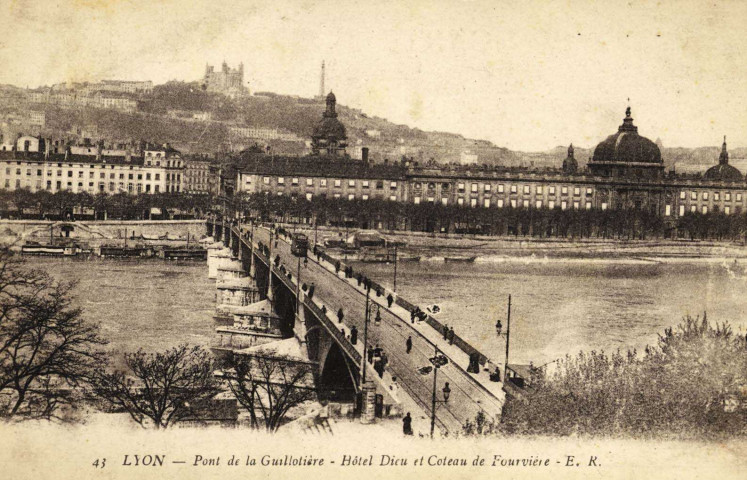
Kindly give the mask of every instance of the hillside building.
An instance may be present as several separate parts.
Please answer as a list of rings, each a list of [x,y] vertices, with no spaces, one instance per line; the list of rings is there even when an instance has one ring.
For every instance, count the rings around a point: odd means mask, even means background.
[[[229,68],[225,61],[223,63],[220,71],[216,71],[214,66],[206,65],[205,72],[203,79],[203,86],[209,92],[220,93],[233,98],[249,94],[248,90],[244,85],[244,66],[242,62],[237,69]]]

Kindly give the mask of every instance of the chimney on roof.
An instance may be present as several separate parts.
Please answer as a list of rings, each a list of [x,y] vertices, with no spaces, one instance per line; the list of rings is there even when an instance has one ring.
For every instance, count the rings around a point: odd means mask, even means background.
[[[367,147],[362,147],[362,160],[364,164],[368,164],[369,160],[369,148]]]

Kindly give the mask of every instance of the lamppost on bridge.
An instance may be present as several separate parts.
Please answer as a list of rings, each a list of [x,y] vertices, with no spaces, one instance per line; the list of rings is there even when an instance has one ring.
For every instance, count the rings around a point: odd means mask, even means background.
[[[269,230],[268,259],[268,281],[267,296],[268,300],[272,303],[273,302],[272,285],[272,269],[273,261],[272,256],[273,234],[273,230],[271,227]]]
[[[297,255],[297,265],[296,288],[296,322],[300,321],[300,290],[301,280],[300,276],[301,266],[301,255]]]
[[[448,363],[448,358],[440,352],[437,346],[434,346],[435,350],[434,357],[429,359],[433,366],[434,375],[433,376],[432,403],[430,433],[431,438],[433,438],[435,428],[436,412],[436,407],[438,403],[447,403],[450,396],[451,390],[447,381],[442,391],[444,400],[437,400],[436,394],[437,382],[437,375],[438,369]]]
[[[397,289],[397,258],[398,248],[397,244],[395,244],[394,249],[394,271],[393,288],[393,292],[396,293]]]
[[[366,282],[366,301],[364,323],[363,346],[361,381],[361,385],[365,384],[366,380],[366,365],[367,359],[366,357],[367,353],[368,327],[370,316],[370,307],[374,305],[370,303],[370,285]]]
[[[370,302],[370,283],[366,282],[366,301],[363,340],[363,349],[361,365],[360,399],[361,417],[363,420],[368,415],[372,415],[372,413],[365,411],[368,406],[368,400],[367,396],[370,389],[366,387],[367,354],[368,346],[368,328],[373,308],[376,304]],[[380,323],[380,312],[377,313],[375,322]]]
[[[506,370],[509,364],[509,362],[510,331],[511,311],[511,295],[508,296],[507,318],[507,322],[505,336],[506,336],[505,351],[504,376],[505,381]],[[500,320],[497,320],[496,324],[496,328],[498,336],[502,336],[502,324]]]

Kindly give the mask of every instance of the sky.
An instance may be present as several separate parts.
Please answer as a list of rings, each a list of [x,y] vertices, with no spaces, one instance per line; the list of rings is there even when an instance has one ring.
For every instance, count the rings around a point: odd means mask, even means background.
[[[207,62],[218,67],[224,59],[232,67],[243,61],[250,90],[305,96],[317,95],[321,60],[327,61],[327,89],[333,89],[340,103],[389,120],[425,130],[447,131],[487,140],[514,150],[537,151],[571,143],[589,148],[617,130],[629,100],[639,133],[670,147],[719,146],[725,134],[730,147],[747,147],[747,34],[747,2],[735,1],[543,1],[348,1],[92,0],[0,0],[0,82],[31,88],[60,82],[108,79],[153,80],[156,84],[171,80],[200,80]]]

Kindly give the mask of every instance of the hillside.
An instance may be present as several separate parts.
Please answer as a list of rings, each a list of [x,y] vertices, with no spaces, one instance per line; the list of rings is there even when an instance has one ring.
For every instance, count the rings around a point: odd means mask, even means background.
[[[268,144],[277,153],[299,155],[305,152],[304,140],[308,140],[324,109],[324,104],[320,100],[287,96],[266,92],[246,97],[233,99],[220,94],[206,92],[198,82],[172,82],[155,86],[151,93],[131,97],[138,102],[137,113],[127,113],[115,110],[90,108],[67,108],[46,104],[32,104],[27,100],[23,89],[5,85],[0,88],[0,115],[4,121],[3,130],[4,134],[31,133],[57,138],[91,137],[112,141],[144,140],[159,143],[170,143],[186,153],[213,153],[246,148],[256,141],[230,132],[232,127],[251,127],[275,129],[295,135],[296,141],[266,140],[260,143]],[[407,156],[421,162],[433,160],[439,163],[459,162],[463,151],[478,155],[478,164],[535,167],[559,167],[566,156],[567,146],[560,146],[544,152],[519,152],[496,146],[489,141],[468,139],[461,135],[445,132],[428,132],[402,125],[338,104],[338,113],[348,132],[349,153],[359,155],[361,146],[367,146],[374,161],[392,160]],[[677,148],[661,148],[667,169],[676,163],[678,171],[717,163],[719,147],[702,147],[697,149]],[[46,112],[46,126],[29,127],[19,123],[18,117],[22,117],[30,110]],[[593,153],[592,149],[575,146],[575,157],[583,167]],[[208,115],[209,119],[175,118],[174,111]],[[731,158],[747,158],[747,149],[732,149]]]

